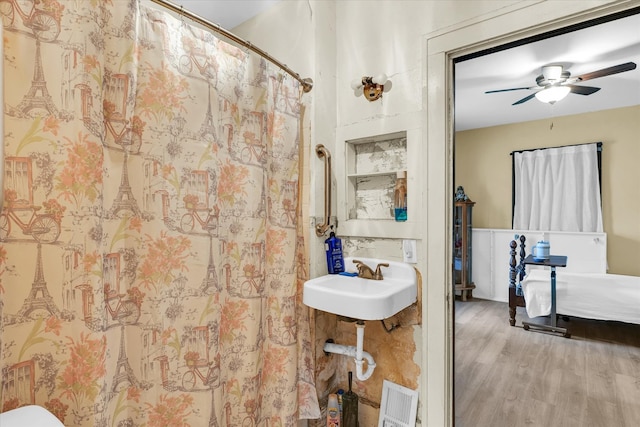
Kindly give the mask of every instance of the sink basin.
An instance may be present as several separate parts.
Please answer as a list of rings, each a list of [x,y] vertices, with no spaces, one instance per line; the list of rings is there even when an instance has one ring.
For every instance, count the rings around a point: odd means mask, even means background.
[[[334,274],[322,276],[305,282],[303,292],[303,303],[312,308],[343,316],[361,320],[381,320],[392,316],[417,301],[417,283],[415,270],[411,265],[404,263],[371,258],[355,257],[346,257],[345,262],[345,269],[349,272],[357,272],[353,259],[360,260],[375,271],[377,265],[381,263],[388,263],[390,267],[381,267],[384,280],[375,280]]]

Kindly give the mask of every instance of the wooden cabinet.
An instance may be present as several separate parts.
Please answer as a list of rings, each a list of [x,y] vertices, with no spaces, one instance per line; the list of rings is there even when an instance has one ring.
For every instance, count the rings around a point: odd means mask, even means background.
[[[472,277],[472,209],[475,204],[464,193],[459,186],[454,203],[453,230],[453,276],[454,290],[456,294],[460,293],[461,299],[464,301],[472,297],[472,291],[475,287]]]

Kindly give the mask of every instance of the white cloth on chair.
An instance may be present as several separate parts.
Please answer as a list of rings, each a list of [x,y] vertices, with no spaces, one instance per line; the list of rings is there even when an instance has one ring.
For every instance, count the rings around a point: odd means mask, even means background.
[[[50,412],[41,406],[33,405],[28,405],[11,410],[0,414],[0,427],[64,427],[64,425]]]

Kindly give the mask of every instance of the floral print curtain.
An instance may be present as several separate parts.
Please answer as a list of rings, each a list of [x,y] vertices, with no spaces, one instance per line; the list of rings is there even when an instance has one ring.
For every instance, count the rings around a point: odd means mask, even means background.
[[[1,0],[0,13],[4,25],[5,137],[4,208],[0,217],[0,353],[2,411],[33,403],[47,408],[68,426],[293,426],[299,418],[319,418],[313,371],[307,311],[300,301],[307,263],[299,205],[301,91],[299,83],[266,61],[160,9],[125,0]]]

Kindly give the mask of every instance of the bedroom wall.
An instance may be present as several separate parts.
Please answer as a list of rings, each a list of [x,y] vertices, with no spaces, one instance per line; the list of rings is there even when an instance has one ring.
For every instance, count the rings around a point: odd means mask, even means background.
[[[516,150],[603,141],[602,186],[603,224],[608,240],[608,253],[609,273],[640,276],[640,264],[637,256],[640,252],[640,170],[637,159],[640,159],[640,145],[637,138],[640,133],[640,105],[591,113],[457,132],[455,138],[455,185],[462,185],[471,199],[476,202],[473,215],[474,228],[511,228],[511,159],[510,152]]]

